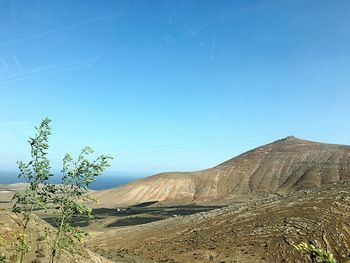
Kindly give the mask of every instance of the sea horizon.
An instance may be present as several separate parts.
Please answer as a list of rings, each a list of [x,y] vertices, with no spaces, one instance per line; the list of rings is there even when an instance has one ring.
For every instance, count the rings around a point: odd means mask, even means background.
[[[122,185],[141,178],[145,177],[145,175],[135,174],[125,174],[127,175],[119,174],[102,174],[96,178],[96,181],[91,184],[89,188],[93,190],[100,190],[112,188]],[[18,178],[19,172],[13,172],[0,171],[0,184],[10,184],[26,182],[24,178]],[[54,174],[51,179],[51,182],[56,184],[61,183],[61,175],[57,174]]]

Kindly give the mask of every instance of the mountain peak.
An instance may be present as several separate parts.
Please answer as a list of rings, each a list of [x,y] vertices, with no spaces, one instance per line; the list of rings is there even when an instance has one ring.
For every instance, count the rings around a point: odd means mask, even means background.
[[[297,137],[290,135],[292,136],[288,136],[282,140],[296,140],[299,138],[295,138]]]
[[[291,136],[288,136],[284,138],[278,140],[275,142],[293,142],[302,141],[302,139],[300,139],[294,136],[290,135]]]

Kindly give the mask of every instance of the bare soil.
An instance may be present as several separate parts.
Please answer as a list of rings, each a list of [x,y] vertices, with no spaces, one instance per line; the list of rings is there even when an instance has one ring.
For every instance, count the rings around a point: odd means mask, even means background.
[[[88,248],[108,258],[116,260],[123,256],[133,256],[154,262],[312,262],[292,247],[292,243],[308,242],[310,241],[324,248],[333,252],[340,262],[350,259],[350,188],[348,183],[326,185],[320,189],[299,191],[284,197],[275,196],[242,204],[238,204],[223,208],[187,216],[181,216],[143,225],[115,228],[105,232],[95,233],[88,242]]]

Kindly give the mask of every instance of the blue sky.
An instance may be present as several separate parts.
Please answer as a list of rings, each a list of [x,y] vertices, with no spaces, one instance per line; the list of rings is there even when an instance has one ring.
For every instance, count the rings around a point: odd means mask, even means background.
[[[112,174],[132,174],[147,175],[164,171],[183,171],[209,168],[251,148],[291,135],[307,139],[344,144],[350,144],[350,86],[350,2],[346,0],[221,1],[11,1],[1,0],[0,8],[0,169],[9,171],[16,170],[16,159],[28,160],[29,148],[27,138],[34,133],[33,127],[47,116],[53,119],[50,155],[55,170],[60,169],[60,160],[66,151],[75,154],[86,145],[91,145],[98,153],[110,153],[116,157],[110,170]]]

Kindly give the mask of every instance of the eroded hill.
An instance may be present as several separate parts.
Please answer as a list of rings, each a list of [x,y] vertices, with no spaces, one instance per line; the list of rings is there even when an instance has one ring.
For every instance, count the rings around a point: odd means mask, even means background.
[[[118,205],[157,201],[173,203],[186,203],[225,202],[240,197],[262,195],[270,193],[281,194],[289,193],[299,189],[306,189],[320,186],[325,184],[350,180],[350,146],[327,144],[303,140],[292,137],[288,137],[260,147],[242,154],[215,167],[202,171],[183,173],[163,173],[152,176],[112,189],[94,192],[94,197],[100,201],[102,207],[114,207]]]

